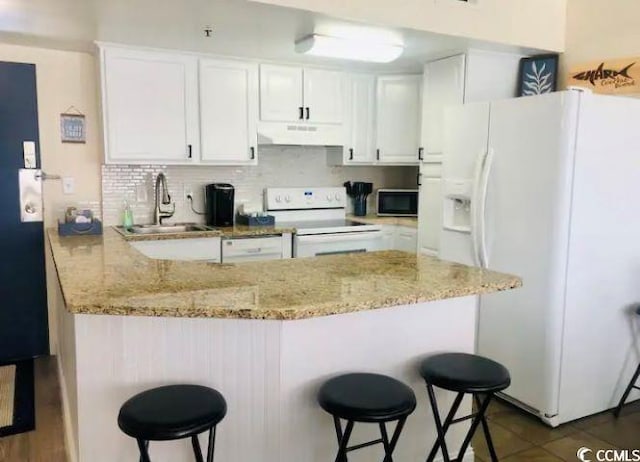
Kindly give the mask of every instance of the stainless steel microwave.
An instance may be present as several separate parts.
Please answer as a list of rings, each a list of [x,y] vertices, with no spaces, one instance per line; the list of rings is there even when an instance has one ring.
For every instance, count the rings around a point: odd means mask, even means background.
[[[416,189],[379,189],[377,192],[377,216],[398,216],[417,217],[418,213],[418,199],[419,191]]]

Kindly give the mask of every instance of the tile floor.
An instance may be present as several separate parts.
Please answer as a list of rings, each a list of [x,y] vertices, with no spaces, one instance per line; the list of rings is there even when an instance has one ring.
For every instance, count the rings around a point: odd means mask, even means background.
[[[615,419],[611,412],[602,413],[553,428],[548,427],[537,419],[502,401],[496,400],[490,405],[488,417],[489,424],[497,454],[501,462],[577,462],[576,450],[584,446],[593,450],[602,449],[640,449],[640,400],[625,407],[619,419]],[[489,462],[490,458],[481,428],[472,439],[477,462]]]

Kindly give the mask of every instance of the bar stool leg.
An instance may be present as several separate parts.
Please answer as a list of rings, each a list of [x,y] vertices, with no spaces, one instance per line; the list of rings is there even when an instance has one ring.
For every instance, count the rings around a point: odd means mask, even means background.
[[[137,442],[140,453],[140,462],[151,462],[149,456],[148,452],[148,448],[149,442],[137,438]]]
[[[473,419],[469,430],[464,440],[459,452],[456,460],[462,461],[465,453],[469,445],[470,441],[478,426],[483,419],[489,403],[491,399],[492,395],[488,394],[477,413]]]
[[[486,419],[486,415],[482,414],[481,421],[483,430],[492,462],[498,462],[498,458],[495,449],[490,432],[488,424]],[[478,395],[474,395],[474,399],[476,403],[477,408],[479,409],[483,406]],[[488,395],[486,399],[490,400],[492,395]]]
[[[445,435],[461,403],[464,393],[458,393],[455,398],[452,406],[448,414],[445,419],[444,425],[442,424],[438,410],[436,397],[432,385],[427,384],[427,389],[431,406],[434,416],[438,436],[436,442],[433,447],[427,458],[427,462],[433,462],[439,448],[442,447],[442,450],[444,462],[451,462],[446,444]]]
[[[620,401],[616,407],[614,411],[614,415],[616,418],[619,417],[621,411],[632,389],[636,387],[635,385],[638,380],[640,376],[640,363],[637,369],[634,374],[630,382],[622,396]]]
[[[214,427],[210,429],[209,434],[208,446],[207,457],[207,462],[213,462],[214,460],[215,439],[216,437],[216,428],[214,425]]]
[[[204,462],[199,442],[198,437],[196,434],[191,437],[192,445],[196,461],[197,462]]]
[[[396,425],[394,432],[390,441],[389,441],[387,432],[386,427],[384,423],[380,423],[380,427],[383,446],[384,446],[385,456],[383,462],[393,462],[392,454],[397,444],[400,435],[406,421],[406,417],[402,417],[404,418],[399,419]]]
[[[339,449],[336,457],[335,462],[347,462],[347,458],[346,456],[348,444],[351,434],[353,428],[354,422],[350,420],[347,423],[345,430],[343,435],[340,426],[339,418],[335,417],[333,418],[336,419],[336,431],[338,435]]]

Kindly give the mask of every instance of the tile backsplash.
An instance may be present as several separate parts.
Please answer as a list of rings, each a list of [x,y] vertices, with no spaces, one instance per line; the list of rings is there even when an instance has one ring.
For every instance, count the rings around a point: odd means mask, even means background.
[[[192,212],[185,196],[187,192],[193,192],[194,206],[198,211],[204,211],[204,185],[216,182],[231,183],[235,188],[236,208],[241,204],[262,208],[264,187],[340,186],[346,181],[364,181],[373,182],[375,188],[416,188],[417,167],[327,166],[327,150],[337,148],[286,146],[262,146],[259,152],[259,165],[238,167],[216,166],[106,165],[102,166],[102,211],[104,223],[108,225],[121,224],[123,203],[126,199],[132,206],[135,223],[151,223],[153,219],[154,195],[154,181],[158,173],[164,172],[167,177],[169,192],[176,208],[172,221],[203,222],[205,218]],[[369,197],[369,210],[374,211],[375,194]]]

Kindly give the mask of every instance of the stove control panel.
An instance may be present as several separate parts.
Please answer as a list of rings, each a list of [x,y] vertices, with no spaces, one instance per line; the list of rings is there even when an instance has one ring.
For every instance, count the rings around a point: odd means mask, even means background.
[[[300,210],[315,209],[346,208],[347,204],[346,195],[346,191],[344,187],[329,187],[319,188],[315,187],[313,188],[266,188],[264,196],[265,210]]]

